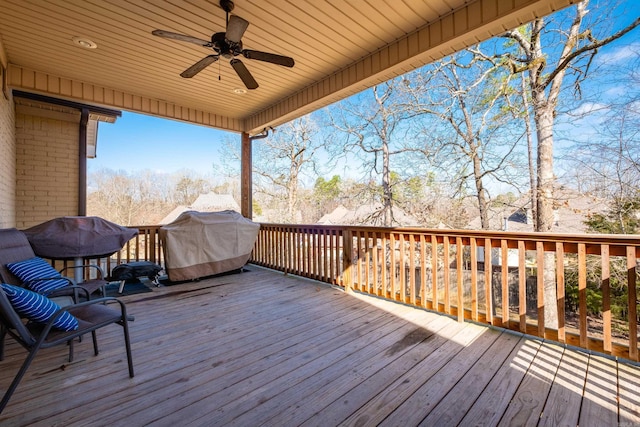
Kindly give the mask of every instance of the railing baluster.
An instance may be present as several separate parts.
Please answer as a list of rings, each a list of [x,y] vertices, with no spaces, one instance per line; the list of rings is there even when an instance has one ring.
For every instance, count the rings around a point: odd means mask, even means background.
[[[462,238],[458,236],[456,239],[456,262],[457,302],[457,318],[458,322],[464,322],[464,296],[463,283],[464,281],[463,264]]]
[[[587,331],[587,306],[586,291],[587,293],[586,284],[586,251],[585,244],[581,243],[578,246],[578,281],[579,303],[579,324],[580,346],[584,348],[588,348]]]
[[[363,281],[363,275],[364,260],[365,250],[363,246],[363,236],[361,231],[355,231],[354,235],[356,239],[356,253],[358,254],[357,259],[356,279],[354,283],[360,291],[365,291],[365,287]]]
[[[314,237],[315,241],[315,268],[316,280],[324,281],[323,266],[323,230],[319,229],[316,229]]]
[[[398,287],[397,291],[399,292],[398,296],[400,301],[407,303],[407,287],[405,262],[406,258],[405,252],[405,236],[403,233],[399,233],[398,236],[399,254],[399,258],[401,258],[397,261],[398,269]]]
[[[426,284],[427,280],[426,269],[427,271],[426,246],[426,237],[424,234],[420,234],[420,299],[422,308],[427,308],[427,288]]]
[[[443,274],[444,284],[444,312],[451,315],[450,304],[450,258],[450,244],[448,236],[443,236],[443,246],[444,250],[443,257],[443,268],[444,276]]]
[[[345,291],[349,292],[352,290],[353,280],[353,262],[352,258],[353,250],[353,239],[351,230],[345,230],[343,233],[343,284]]]
[[[364,258],[364,264],[365,268],[364,273],[364,279],[366,286],[366,292],[371,293],[373,289],[371,285],[371,270],[372,258],[370,240],[370,234],[372,233],[368,232],[364,232],[364,249],[365,253]]]
[[[478,249],[476,237],[471,237],[470,242],[470,251],[471,273],[471,317],[473,321],[478,321],[478,285],[477,287],[478,279],[478,266],[477,253]]]
[[[632,246],[627,246],[626,250],[627,268],[628,303],[629,315],[628,314],[629,324],[629,358],[634,361],[638,361],[638,335],[637,322],[638,322],[637,307],[638,302],[636,289],[637,279],[637,273],[636,269],[637,265],[636,252],[636,248]]]
[[[559,342],[564,343],[566,342],[565,311],[565,283],[564,260],[564,246],[562,242],[556,242],[556,278],[558,317],[558,338]]]
[[[526,255],[525,242],[519,239],[518,244],[518,272],[519,294],[519,306],[518,310],[519,314],[519,330],[524,333],[526,333],[526,315],[527,311],[526,294]]]
[[[390,298],[396,300],[397,298],[396,292],[397,292],[396,267],[396,262],[395,249],[396,245],[394,233],[390,233],[389,243],[390,245],[390,270],[389,274],[390,282]]]
[[[501,239],[501,276],[502,284],[501,282],[502,304],[502,308],[501,306],[502,314],[501,323],[503,327],[508,327],[509,323],[509,312],[510,308],[509,299],[508,267],[509,269],[508,258],[508,243],[506,239]]]
[[[485,238],[484,245],[484,260],[485,294],[485,304],[486,320],[488,324],[494,324],[493,315],[494,306],[493,303],[492,276],[492,242],[490,238]]]
[[[544,272],[545,264],[544,259],[545,255],[543,242],[536,242],[537,272],[537,319],[538,327],[537,336],[544,338],[545,334],[545,311],[544,288]]]
[[[437,236],[433,235],[431,237],[431,253],[432,275],[432,309],[439,312],[438,299],[438,249]]]
[[[322,265],[322,277],[325,282],[329,282],[330,275],[328,273],[329,269],[328,268],[329,259],[328,242],[328,234],[326,230],[322,230],[321,235],[321,243]]]
[[[610,297],[610,270],[609,245],[603,244],[600,249],[601,259],[601,288],[603,295],[603,309],[602,313],[603,321],[603,346],[606,353],[611,354],[612,350],[612,333]]]
[[[338,275],[337,276],[336,260],[338,256],[338,252],[334,241],[338,239],[336,235],[335,230],[331,230],[329,237],[329,254],[330,252],[329,260],[329,264],[330,276],[333,283]]]
[[[412,232],[409,236],[409,272],[410,300],[410,304],[416,305],[416,287],[415,274],[416,270],[415,259],[415,236]]]
[[[379,282],[380,278],[379,270],[380,266],[380,261],[379,257],[380,257],[379,245],[378,240],[379,242],[379,234],[376,232],[373,233],[373,248],[372,246],[373,254],[373,279],[372,277],[373,287],[372,292],[376,295],[380,295],[380,286]]]

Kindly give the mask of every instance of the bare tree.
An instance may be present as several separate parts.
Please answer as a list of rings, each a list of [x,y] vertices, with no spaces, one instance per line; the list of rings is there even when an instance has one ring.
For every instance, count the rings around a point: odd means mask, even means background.
[[[133,176],[122,171],[101,170],[90,175],[91,189],[87,201],[87,209],[89,214],[99,216],[122,225],[129,225],[152,224],[157,223],[162,216],[158,217],[157,211],[163,212],[163,208],[168,206],[164,201],[164,196],[157,190],[162,186],[158,185],[160,180],[149,171],[144,171]]]
[[[123,225],[135,225],[156,224],[178,205],[190,205],[199,194],[208,192],[211,188],[210,177],[200,175],[191,170],[182,170],[173,174],[168,174],[146,170],[130,173],[104,169],[89,173],[89,185],[87,201],[87,210],[90,215],[96,215]]]
[[[175,194],[176,202],[181,205],[189,205],[193,203],[200,194],[204,194],[209,192],[211,188],[211,184],[206,179],[199,177],[193,177],[186,174],[181,176],[175,186]]]
[[[308,115],[280,126],[274,134],[268,138],[258,140],[254,145],[254,173],[256,177],[256,190],[268,195],[277,200],[286,202],[286,220],[293,222],[297,220],[296,216],[299,205],[299,192],[305,173],[315,173],[319,157],[317,155],[323,148],[323,142],[318,136],[318,128],[312,116]]]
[[[582,28],[587,12],[588,0],[575,5],[575,15],[568,29],[557,28],[559,36],[563,38],[561,48],[555,43],[548,46],[543,45],[543,39],[546,31],[551,31],[544,18],[537,19],[528,24],[526,29],[518,29],[506,32],[504,36],[517,42],[521,53],[510,55],[513,73],[527,72],[537,139],[537,172],[536,231],[550,231],[553,226],[553,194],[555,179],[553,167],[554,161],[554,125],[564,80],[569,70],[576,71],[578,76],[574,83],[578,89],[581,81],[586,77],[591,60],[599,48],[621,37],[640,25],[640,18],[635,19],[633,23],[611,35],[598,40],[594,35],[593,28]],[[555,61],[551,59],[555,50],[560,52]]]
[[[400,108],[398,96],[398,86],[403,84],[399,78],[379,85],[333,107],[330,112],[332,123],[337,131],[333,137],[340,140],[335,142],[344,148],[345,153],[352,153],[359,158],[364,171],[369,177],[369,181],[375,182],[379,179],[381,191],[380,200],[382,207],[380,214],[382,226],[390,226],[394,225],[393,204],[393,185],[391,177],[392,169],[392,159],[397,158],[398,164],[397,170],[407,171],[409,165],[406,154],[412,152],[421,152],[415,144],[416,140],[409,135],[410,130],[407,122],[410,116],[405,109]]]
[[[425,151],[433,164],[443,173],[451,176],[451,181],[458,184],[458,194],[471,192],[477,201],[482,229],[490,229],[488,206],[491,199],[487,185],[487,180],[512,183],[519,181],[515,172],[521,168],[514,168],[520,137],[511,132],[516,121],[511,115],[503,113],[509,95],[510,71],[492,56],[483,53],[479,45],[465,51],[453,55],[406,78],[405,92],[410,95],[405,107],[412,115],[424,117],[422,123],[426,146]]]
[[[608,201],[608,213],[596,215],[589,219],[588,223],[594,231],[629,234],[637,232],[633,224],[637,223],[640,212],[640,99],[625,103],[605,106],[603,112],[591,114],[599,117],[596,137],[590,138],[588,142],[580,141],[576,143],[574,150],[578,155],[570,159],[575,171],[579,171],[579,178],[584,190]]]

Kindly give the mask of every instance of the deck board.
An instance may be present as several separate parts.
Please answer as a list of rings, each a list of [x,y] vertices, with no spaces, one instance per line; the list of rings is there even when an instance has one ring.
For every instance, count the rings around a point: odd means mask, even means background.
[[[540,417],[540,426],[556,426],[577,425],[579,420],[581,402],[588,366],[589,356],[581,352],[571,351],[565,351],[557,372],[544,408]]]
[[[640,376],[637,369],[625,364],[618,364],[620,403],[619,411],[620,417],[620,425],[640,425]]]
[[[128,378],[121,328],[114,326],[99,331],[100,355],[94,356],[89,339],[75,345],[75,362],[68,364],[64,347],[45,350],[38,355],[0,418],[1,425],[129,426],[138,425],[172,426],[251,425],[287,426],[378,425],[509,425],[528,422],[552,425],[604,425],[620,418],[621,423],[638,423],[640,417],[637,398],[640,387],[640,367],[534,339],[514,332],[468,323],[458,323],[452,318],[381,299],[343,291],[315,282],[251,266],[249,272],[154,289],[150,292],[124,297],[130,313],[137,317],[130,325],[136,378]],[[0,390],[8,386],[26,353],[9,338],[0,376]]]
[[[483,392],[484,388],[496,374],[507,358],[520,342],[521,337],[510,333],[503,333],[492,345],[488,350],[483,353],[473,365],[455,385],[449,392],[445,394],[437,405],[420,421],[420,425],[430,426],[443,425],[455,425],[459,423],[472,405]]]
[[[498,425],[510,426],[525,425],[537,425],[541,413],[544,407],[559,365],[561,360],[564,349],[558,345],[547,343],[543,343],[539,349],[524,378],[514,395],[501,420]]]
[[[596,425],[614,425],[618,424],[617,384],[616,365],[615,361],[596,357],[591,357],[589,361],[586,382],[580,415],[580,426],[589,423]]]
[[[466,413],[460,424],[465,425],[494,426],[499,422],[517,389],[525,376],[541,345],[540,341],[521,338],[508,357],[496,372],[494,376],[485,387],[481,394]]]
[[[372,405],[378,405],[379,399],[372,399],[360,414],[359,417],[367,417],[384,415],[384,419],[374,419],[375,423],[388,426],[399,425],[417,425],[427,415],[458,381],[470,367],[500,336],[499,332],[480,327],[482,329],[479,333],[468,328],[464,336],[456,335],[453,341],[460,347],[449,351],[448,358],[439,360],[432,356],[427,358],[408,373],[396,380],[397,386],[386,390],[381,396],[385,405],[375,406],[376,411],[372,411]],[[355,425],[360,424],[356,419]],[[403,400],[399,406],[399,399]],[[384,407],[384,412],[379,410]]]

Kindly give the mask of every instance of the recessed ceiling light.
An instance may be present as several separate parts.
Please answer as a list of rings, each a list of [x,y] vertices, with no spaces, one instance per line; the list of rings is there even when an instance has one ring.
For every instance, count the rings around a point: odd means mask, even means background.
[[[234,88],[233,91],[233,93],[241,95],[247,93],[247,90],[242,88]]]
[[[97,48],[97,44],[87,38],[75,36],[72,39],[73,43],[83,48],[90,49],[95,49]]]

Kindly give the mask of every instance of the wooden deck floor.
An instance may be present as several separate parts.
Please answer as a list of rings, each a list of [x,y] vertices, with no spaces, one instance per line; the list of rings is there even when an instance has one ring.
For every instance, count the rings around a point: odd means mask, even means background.
[[[93,357],[90,339],[76,345],[76,361],[66,365],[66,348],[46,349],[39,354],[0,419],[0,425],[119,426],[258,426],[284,426],[383,425],[387,426],[512,425],[554,425],[606,426],[640,424],[640,368],[502,331],[468,323],[461,324],[447,317],[373,298],[345,293],[324,285],[250,266],[248,272],[169,287],[154,288],[152,292],[125,297],[129,311],[137,317],[131,326],[136,377],[128,377],[120,327],[105,328],[99,335],[101,355]],[[0,390],[5,390],[26,354],[9,339],[6,358],[0,365]]]

